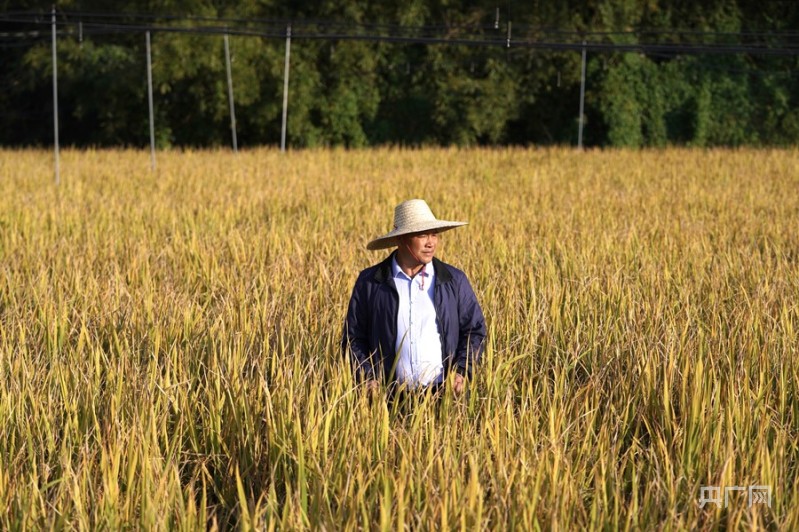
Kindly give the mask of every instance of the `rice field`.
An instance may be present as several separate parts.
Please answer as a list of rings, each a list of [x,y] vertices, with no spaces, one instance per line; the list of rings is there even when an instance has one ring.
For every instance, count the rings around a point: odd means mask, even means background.
[[[0,529],[49,529],[463,529],[799,529],[799,150],[735,150],[574,151],[563,149],[379,149],[366,151],[178,151],[158,153],[158,170],[151,172],[146,151],[63,151],[61,184],[53,186],[52,153],[37,150],[0,152]],[[447,396],[440,407],[423,401],[411,416],[401,416],[355,386],[338,346],[347,302],[358,271],[383,258],[385,253],[366,251],[366,241],[390,229],[394,205],[413,196],[427,199],[437,217],[471,222],[441,236],[439,257],[467,272],[486,316],[489,333],[484,361],[465,400]],[[746,492],[724,487],[769,486],[771,504],[748,504]],[[719,486],[728,502],[700,504],[702,486]]]

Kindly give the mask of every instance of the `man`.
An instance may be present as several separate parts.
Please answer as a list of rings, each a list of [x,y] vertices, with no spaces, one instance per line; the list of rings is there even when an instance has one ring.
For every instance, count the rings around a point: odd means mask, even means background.
[[[396,250],[381,262],[361,272],[355,284],[349,304],[341,346],[350,359],[357,377],[370,390],[378,390],[380,381],[388,385],[403,385],[410,389],[440,389],[454,371],[452,387],[456,395],[463,392],[466,378],[471,375],[481,356],[486,332],[484,317],[468,279],[463,272],[434,258],[440,233],[467,223],[436,219],[426,202],[420,199],[413,199],[402,203],[394,209],[394,230],[369,242],[367,249],[377,250],[396,246]]]

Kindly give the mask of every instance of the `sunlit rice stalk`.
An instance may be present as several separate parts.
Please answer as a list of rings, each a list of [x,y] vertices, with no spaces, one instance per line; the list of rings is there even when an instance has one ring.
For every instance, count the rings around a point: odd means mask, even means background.
[[[322,150],[282,154],[272,150],[167,152],[159,154],[158,173],[150,173],[147,153],[135,151],[65,151],[60,188],[51,185],[51,154],[38,150],[0,152],[0,523],[3,529],[67,527],[76,529],[241,527],[246,528],[636,529],[799,528],[797,345],[799,314],[799,151],[737,150],[590,151],[506,149],[382,149],[367,151]],[[467,271],[487,317],[489,334],[484,360],[467,399],[421,404],[406,417],[357,389],[338,347],[345,306],[357,272],[384,256],[364,251],[367,238],[386,232],[394,205],[411,197],[425,197],[440,218],[469,220],[470,226],[442,235],[440,257]],[[745,493],[733,492],[727,508],[699,504],[700,486],[771,486],[771,506],[748,506]]]

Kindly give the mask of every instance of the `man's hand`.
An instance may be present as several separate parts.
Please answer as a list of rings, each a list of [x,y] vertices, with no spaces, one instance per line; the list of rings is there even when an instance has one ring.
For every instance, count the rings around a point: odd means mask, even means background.
[[[370,379],[370,380],[365,381],[364,386],[366,390],[369,394],[376,394],[379,390],[379,383],[378,381],[374,379]]]
[[[465,378],[460,374],[456,373],[454,377],[453,384],[453,391],[455,395],[459,395],[463,393],[465,386]]]

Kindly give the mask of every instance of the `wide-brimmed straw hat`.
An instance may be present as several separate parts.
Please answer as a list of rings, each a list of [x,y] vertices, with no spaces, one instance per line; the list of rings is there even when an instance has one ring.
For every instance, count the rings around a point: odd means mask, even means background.
[[[373,239],[366,247],[370,250],[377,250],[395,246],[399,236],[417,233],[421,233],[434,231],[438,233],[468,224],[465,222],[440,220],[435,217],[426,202],[421,199],[412,199],[402,203],[395,208],[393,230],[386,234]]]

